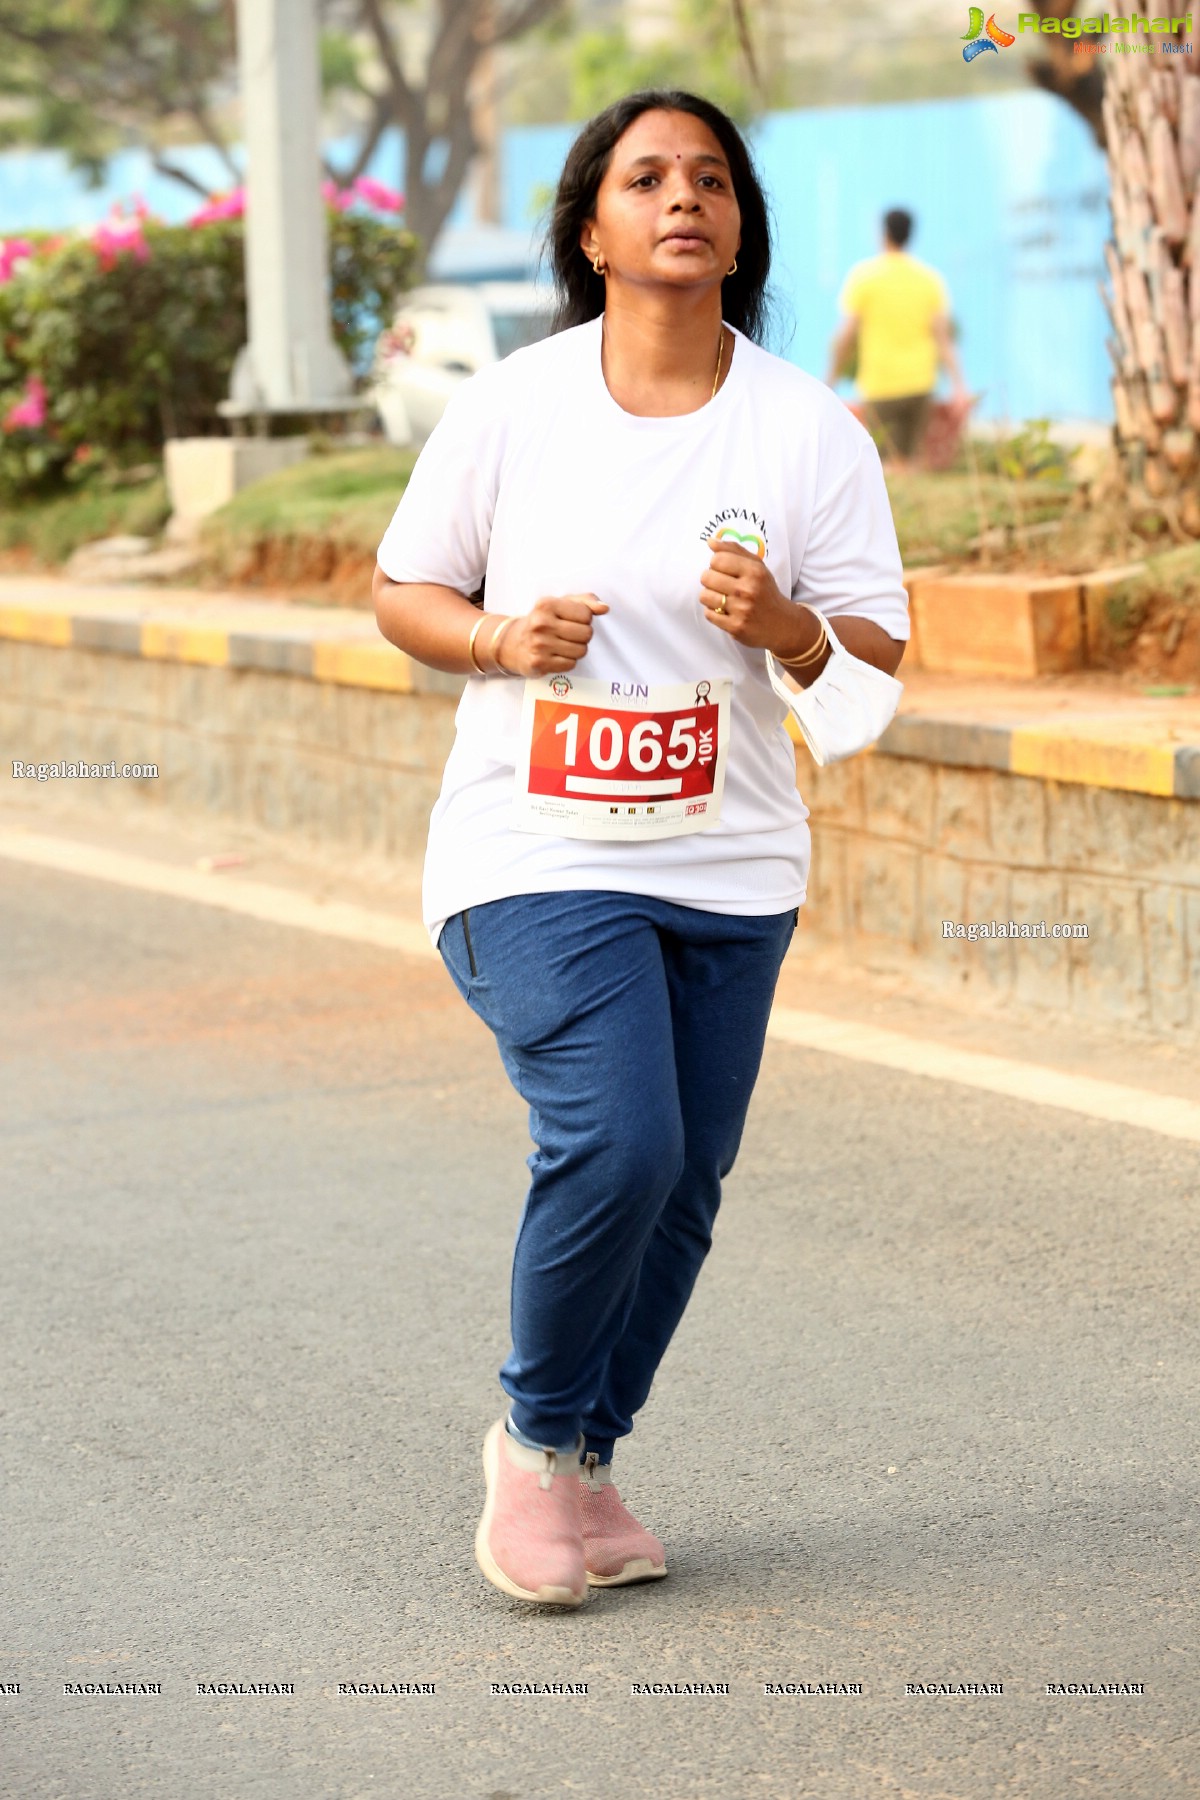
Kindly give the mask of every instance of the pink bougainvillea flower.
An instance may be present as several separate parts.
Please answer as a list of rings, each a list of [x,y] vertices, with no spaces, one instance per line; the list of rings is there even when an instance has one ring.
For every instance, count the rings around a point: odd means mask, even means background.
[[[31,257],[35,250],[34,244],[25,238],[13,238],[5,240],[0,238],[0,283],[4,283],[11,279],[16,264]]]
[[[46,390],[44,384],[38,376],[30,376],[27,381],[24,398],[13,405],[5,415],[0,427],[6,432],[22,428],[36,430],[44,425],[46,417]]]
[[[365,203],[382,211],[401,212],[405,204],[405,195],[368,176],[360,176],[352,183],[352,191]]]
[[[189,226],[196,227],[210,223],[242,217],[245,211],[245,190],[241,186],[224,194],[215,196],[186,221]]]
[[[351,189],[341,189],[331,180],[326,179],[321,186],[321,194],[326,203],[333,206],[338,210],[345,211],[353,204],[355,196]]]
[[[142,217],[125,217],[115,208],[92,232],[92,241],[105,271],[110,270],[121,253],[130,253],[143,262],[149,258],[149,248],[144,237]]]

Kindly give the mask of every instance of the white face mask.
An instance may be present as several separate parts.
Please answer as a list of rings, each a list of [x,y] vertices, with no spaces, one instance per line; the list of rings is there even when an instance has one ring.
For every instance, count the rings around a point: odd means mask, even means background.
[[[894,718],[904,687],[900,681],[849,653],[840,643],[827,616],[822,614],[832,652],[821,674],[809,687],[795,691],[786,685],[770,652],[766,652],[767,672],[774,691],[783,699],[795,716],[808,749],[819,767],[845,759],[873,744]]]

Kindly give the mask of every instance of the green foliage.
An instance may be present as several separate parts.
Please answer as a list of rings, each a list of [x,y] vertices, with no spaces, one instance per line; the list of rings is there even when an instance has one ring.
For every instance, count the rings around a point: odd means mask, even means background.
[[[642,88],[675,87],[699,91],[727,112],[740,124],[747,125],[761,108],[747,77],[728,0],[675,0],[675,29],[669,38],[642,48],[633,48],[621,28],[585,32],[575,40],[570,97],[570,117],[589,118],[626,93]]]
[[[0,96],[3,100],[3,140],[64,148],[75,164],[99,180],[109,155],[136,137],[162,143],[168,120],[187,120],[191,132],[220,141],[209,111],[209,90],[228,73],[234,54],[234,8],[225,0],[0,0]]]
[[[1013,435],[990,446],[982,446],[980,452],[980,467],[990,467],[1014,480],[1050,480],[1059,481],[1070,478],[1072,463],[1079,454],[1078,448],[1068,449],[1054,441],[1050,435],[1051,421],[1047,418],[1036,418],[1028,421]]]
[[[170,512],[164,479],[157,474],[127,486],[98,480],[77,491],[40,500],[23,497],[16,505],[0,503],[0,551],[27,551],[39,565],[59,566],[82,544],[113,535],[158,536]]]
[[[748,125],[765,107],[782,102],[781,71],[768,67],[766,101],[753,90],[736,30],[731,0],[675,0],[671,34],[640,48],[632,45],[622,25],[568,31],[569,12],[546,23],[530,42],[536,45],[536,81],[519,84],[506,109],[515,123],[548,118],[587,119],[628,92],[651,87],[677,87],[701,93],[728,112],[740,125]]]
[[[144,225],[145,259],[128,250],[116,254],[108,268],[91,241],[77,238],[44,247],[0,288],[0,422],[25,393],[33,376],[46,390],[46,424],[0,431],[0,497],[52,492],[108,469],[139,463],[156,454],[167,436],[202,435],[217,428],[216,404],[227,395],[233,359],[246,336],[242,221],[234,219],[194,228]],[[335,337],[352,364],[358,365],[413,277],[416,243],[411,234],[355,211],[328,214],[331,260],[331,306]]]
[[[931,474],[915,471],[889,473],[887,485],[901,552],[906,567],[937,563],[972,563],[975,558],[974,544],[984,529],[1014,529],[1023,517],[1026,523],[1047,523],[1064,517],[1076,491],[1072,483],[1047,479],[1031,495],[1021,516],[1015,509],[1012,480],[1000,474],[983,474],[977,483],[969,474],[957,472]]]
[[[330,539],[351,549],[374,552],[406,484],[416,458],[414,449],[373,448],[311,456],[300,463],[248,486],[205,522],[204,537],[211,551],[220,553],[270,540]]]

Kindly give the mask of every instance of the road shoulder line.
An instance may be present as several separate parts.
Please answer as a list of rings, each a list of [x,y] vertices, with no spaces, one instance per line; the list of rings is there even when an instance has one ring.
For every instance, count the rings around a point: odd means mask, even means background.
[[[768,1029],[768,1038],[788,1045],[955,1084],[1191,1142],[1200,1142],[1200,1105],[1184,1099],[971,1050],[823,1014],[775,1006]],[[345,901],[321,901],[272,885],[167,863],[29,831],[0,829],[0,858],[228,910],[263,921],[428,958],[437,956],[423,925]]]

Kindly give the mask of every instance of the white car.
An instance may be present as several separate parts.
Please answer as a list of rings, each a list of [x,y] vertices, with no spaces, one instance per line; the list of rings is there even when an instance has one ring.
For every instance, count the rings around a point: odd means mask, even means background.
[[[444,284],[419,287],[406,296],[389,329],[380,335],[370,385],[370,396],[381,417],[388,441],[398,445],[420,445],[431,434],[453,392],[471,373],[549,334],[553,308],[552,291],[531,282],[487,281],[474,284]]]

